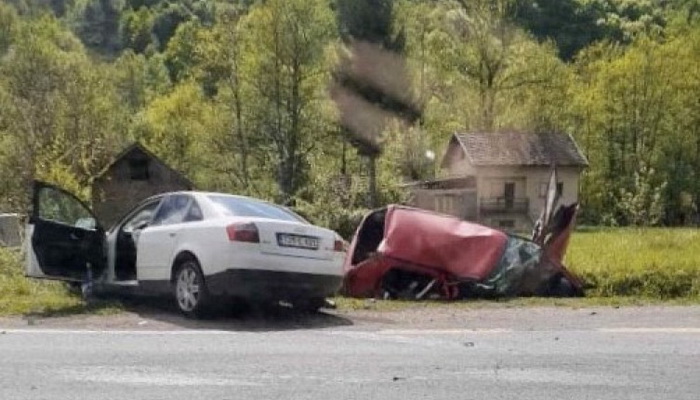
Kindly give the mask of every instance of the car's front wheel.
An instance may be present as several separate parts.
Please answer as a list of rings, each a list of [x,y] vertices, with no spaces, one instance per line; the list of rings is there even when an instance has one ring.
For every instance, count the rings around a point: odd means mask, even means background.
[[[197,262],[191,259],[188,259],[181,262],[178,266],[175,273],[173,286],[176,303],[180,311],[186,316],[192,318],[202,317],[206,312],[209,301],[209,296],[202,272]]]

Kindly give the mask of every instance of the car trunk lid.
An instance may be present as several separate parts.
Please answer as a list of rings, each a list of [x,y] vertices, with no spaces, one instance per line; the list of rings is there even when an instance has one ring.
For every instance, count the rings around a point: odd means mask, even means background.
[[[260,219],[252,222],[257,226],[259,234],[261,251],[266,254],[282,255],[296,257],[319,259],[332,259],[335,242],[335,234],[331,231],[326,229],[305,224],[299,223]]]

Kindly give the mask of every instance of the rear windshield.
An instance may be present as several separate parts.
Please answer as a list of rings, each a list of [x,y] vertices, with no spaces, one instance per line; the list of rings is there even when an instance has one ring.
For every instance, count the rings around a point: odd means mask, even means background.
[[[257,217],[273,219],[296,222],[308,223],[303,218],[284,208],[268,203],[247,198],[228,196],[215,196],[207,196],[214,204],[222,214],[230,216]]]

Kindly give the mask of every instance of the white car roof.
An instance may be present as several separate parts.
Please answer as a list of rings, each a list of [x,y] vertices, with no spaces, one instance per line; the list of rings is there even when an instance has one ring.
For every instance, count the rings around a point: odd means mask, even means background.
[[[194,191],[174,191],[170,192],[165,192],[154,195],[149,197],[148,199],[153,199],[164,196],[169,195],[183,194],[184,195],[193,195],[196,197],[219,196],[224,196],[245,199],[247,199],[266,203],[275,204],[268,201],[254,197],[218,192]]]

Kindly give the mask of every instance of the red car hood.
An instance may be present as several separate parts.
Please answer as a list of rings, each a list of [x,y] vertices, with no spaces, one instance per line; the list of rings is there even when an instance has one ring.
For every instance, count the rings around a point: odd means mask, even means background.
[[[365,216],[353,238],[345,263],[345,270],[349,271],[359,264],[377,255],[443,272],[452,275],[475,280],[485,279],[502,256],[507,240],[507,235],[500,231],[445,215],[413,208],[395,205],[391,205],[384,209],[376,211]]]
[[[419,265],[442,269],[447,273],[464,278],[479,280],[486,278],[502,256],[507,239],[504,233],[484,226],[459,220],[452,217],[394,206],[390,206],[387,211],[384,239],[376,250],[385,256]]]

